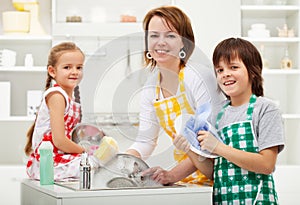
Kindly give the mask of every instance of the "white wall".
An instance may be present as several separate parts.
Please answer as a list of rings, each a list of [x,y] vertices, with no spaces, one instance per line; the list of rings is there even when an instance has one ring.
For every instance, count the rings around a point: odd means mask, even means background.
[[[1,184],[0,188],[1,198],[1,204],[6,205],[20,205],[20,181],[26,177],[25,166],[19,165],[14,165],[6,166],[0,165],[0,178]]]
[[[217,0],[201,1],[189,0],[179,1],[179,0],[175,2],[179,7],[183,9],[191,19],[191,20],[196,38],[196,45],[200,47],[207,56],[211,59],[212,54],[213,50],[217,43],[226,38],[231,37],[235,37],[240,36],[241,30],[241,21],[240,4],[240,0]]]
[[[98,87],[93,97],[92,93],[89,93],[90,98],[84,100],[86,104],[94,104],[94,112],[108,112],[117,111],[114,109],[119,109],[120,112],[139,112],[139,99],[140,91],[144,81],[140,74],[138,74],[142,67],[141,50],[131,57],[132,70],[136,73],[130,78],[125,78],[126,60],[126,53],[119,54],[120,50],[124,49],[124,44],[120,43],[118,46],[118,52],[114,51],[114,54],[107,53],[108,56],[103,58],[95,64],[94,68],[97,67],[98,73],[103,72],[98,82],[92,85]],[[210,61],[213,50],[217,43],[226,38],[234,36],[240,36],[240,27],[241,23],[240,12],[240,0],[229,0],[231,1],[218,0],[202,1],[187,0],[183,1],[176,1],[176,5],[187,13],[191,20],[195,36],[196,46],[201,49]],[[111,67],[107,68],[107,61],[110,55],[119,55],[120,57]],[[89,76],[96,75],[95,69],[85,70],[87,76],[89,75],[87,72],[92,72]],[[120,92],[120,89],[124,88],[124,86],[127,86],[129,92]],[[124,108],[113,108],[116,102]],[[87,100],[94,100],[94,103],[88,103]],[[108,41],[106,45],[115,46]],[[121,99],[127,99],[122,101]]]

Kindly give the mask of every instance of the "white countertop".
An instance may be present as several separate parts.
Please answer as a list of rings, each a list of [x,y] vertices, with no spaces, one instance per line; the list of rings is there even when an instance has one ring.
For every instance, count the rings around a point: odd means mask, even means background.
[[[182,194],[186,193],[190,194],[195,193],[212,193],[212,187],[187,184],[183,187],[174,187],[160,188],[156,188],[130,189],[114,189],[92,190],[75,190],[64,187],[56,184],[52,185],[40,185],[40,182],[38,181],[27,179],[23,179],[22,183],[34,189],[52,196],[56,198],[61,198],[84,197],[107,196],[116,196],[129,195],[133,196],[150,194],[155,195],[164,194]]]

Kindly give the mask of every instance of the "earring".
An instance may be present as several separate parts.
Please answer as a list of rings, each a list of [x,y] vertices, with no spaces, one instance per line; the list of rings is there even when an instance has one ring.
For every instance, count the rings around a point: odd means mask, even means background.
[[[184,59],[186,56],[186,54],[184,50],[182,49],[184,48],[182,48],[179,53],[179,57],[182,59]]]
[[[150,60],[153,58],[150,53],[149,50],[146,54],[146,57]]]

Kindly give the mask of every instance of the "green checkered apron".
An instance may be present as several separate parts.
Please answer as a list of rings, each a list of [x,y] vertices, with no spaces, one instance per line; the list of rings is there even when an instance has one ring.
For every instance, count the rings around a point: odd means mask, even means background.
[[[276,193],[272,175],[266,175],[248,171],[239,167],[222,157],[215,158],[214,169],[214,204],[224,204],[229,205],[233,204],[258,205],[278,204],[277,193]],[[217,116],[216,127],[225,144],[244,151],[258,153],[258,145],[253,131],[252,120],[252,115],[257,96],[252,95],[250,99],[247,111],[247,120],[234,123],[220,129],[218,127],[226,108],[230,103],[230,102],[226,104]]]

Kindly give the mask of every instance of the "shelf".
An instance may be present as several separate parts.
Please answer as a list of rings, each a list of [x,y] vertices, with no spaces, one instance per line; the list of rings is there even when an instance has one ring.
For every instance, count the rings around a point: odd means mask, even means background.
[[[255,18],[274,18],[274,15],[275,13],[277,18],[283,17],[286,17],[297,13],[298,11],[299,13],[299,6],[295,5],[288,5],[284,6],[276,5],[242,5],[241,7],[242,15],[245,16]]]
[[[242,11],[277,11],[275,12],[282,11],[296,11],[296,13],[299,9],[299,6],[295,5],[242,5],[241,8]]]
[[[300,120],[300,114],[284,114],[282,115],[283,119],[288,120]]]
[[[279,69],[263,69],[263,75],[300,75],[300,69],[293,69],[289,70]]]
[[[46,35],[38,36],[26,34],[20,35],[14,34],[10,34],[12,35],[0,35],[0,40],[7,41],[20,41],[18,40],[24,41],[22,40],[29,41],[51,41],[52,39],[53,38],[49,35]]]
[[[46,66],[40,66],[28,67],[22,66],[6,67],[1,67],[0,65],[0,71],[5,72],[47,72]]]
[[[0,122],[6,122],[21,121],[26,121],[31,122],[32,120],[32,123],[35,119],[34,117],[22,116],[11,116],[7,117],[0,117]]]
[[[53,24],[52,31],[53,36],[64,36],[68,37],[77,36],[86,36],[107,37],[117,37],[130,34],[139,33],[143,32],[142,25],[141,23],[123,23],[117,22],[115,23],[57,23]]]
[[[299,43],[300,39],[299,37],[285,37],[287,38],[281,37],[276,37],[260,38],[255,38],[245,37],[241,37],[244,39],[250,41],[254,43],[272,43],[270,44],[279,43],[277,44],[284,43]]]

